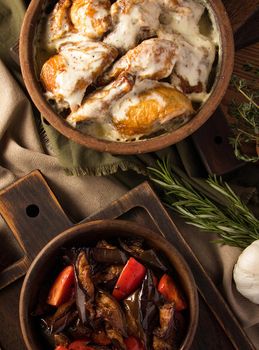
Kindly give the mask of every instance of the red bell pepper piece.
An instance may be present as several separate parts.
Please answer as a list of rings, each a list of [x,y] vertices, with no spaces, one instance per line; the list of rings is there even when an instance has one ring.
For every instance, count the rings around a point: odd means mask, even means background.
[[[68,350],[95,350],[94,348],[87,345],[87,343],[90,341],[88,340],[75,340],[77,341],[73,341],[68,347]]]
[[[74,271],[73,266],[66,266],[60,273],[57,277],[53,284],[51,288],[47,299],[47,303],[54,306],[58,306],[69,300],[70,297],[72,293],[72,289],[74,284]]]
[[[129,350],[145,350],[145,348],[141,341],[138,339],[132,336],[129,337],[125,339],[124,340],[125,346],[126,344],[126,349]]]
[[[57,350],[68,350],[67,347],[65,347],[61,345],[58,346],[54,349]]]
[[[165,274],[161,277],[161,278],[158,285],[158,291],[164,296],[167,301],[176,303],[175,304],[175,308],[178,312],[179,311],[186,309],[187,307],[186,301],[184,299],[180,291],[173,280],[169,275]]]
[[[117,300],[121,300],[125,298],[132,293],[137,290],[144,278],[146,273],[146,268],[136,260],[135,259],[131,257],[127,262],[122,271],[119,277],[115,286],[112,294]]]

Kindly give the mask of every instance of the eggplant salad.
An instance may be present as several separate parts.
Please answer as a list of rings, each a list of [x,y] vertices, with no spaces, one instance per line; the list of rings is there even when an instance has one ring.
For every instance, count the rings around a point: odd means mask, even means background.
[[[100,240],[94,247],[83,247],[63,248],[58,256],[58,264],[52,279],[45,284],[46,290],[40,293],[33,313],[41,333],[47,344],[43,349],[66,350],[164,350],[175,350],[179,349],[185,334],[188,322],[188,304],[178,280],[175,272],[165,260],[140,239],[116,239],[109,241]]]

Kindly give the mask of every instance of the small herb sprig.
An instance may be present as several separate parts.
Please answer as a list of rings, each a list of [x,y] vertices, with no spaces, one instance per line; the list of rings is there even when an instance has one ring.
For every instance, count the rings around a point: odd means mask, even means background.
[[[244,102],[240,103],[233,102],[229,109],[230,115],[235,118],[235,123],[233,123],[232,128],[235,136],[229,140],[232,145],[233,145],[235,154],[237,158],[246,162],[257,162],[259,159],[259,106],[258,102],[259,96],[259,90],[257,85],[256,87],[256,83],[251,85],[247,80],[241,79],[237,76],[233,76],[232,80],[232,84],[235,88],[242,96],[244,98]],[[243,144],[254,144],[257,152],[257,156],[250,156],[243,153],[241,149]],[[250,64],[247,64],[243,67],[245,71],[251,72],[258,80],[258,76],[259,69]]]
[[[246,248],[254,241],[259,239],[259,222],[246,206],[233,191],[228,184],[223,182],[215,177],[211,177],[206,181],[209,186],[216,194],[224,197],[225,201],[224,205],[220,205],[206,195],[197,191],[186,177],[183,178],[175,173],[168,160],[157,161],[157,168],[149,168],[150,179],[164,190],[164,202],[183,216],[182,217],[186,219],[188,223],[205,231],[218,233],[220,237],[215,243],[225,244],[242,248]]]

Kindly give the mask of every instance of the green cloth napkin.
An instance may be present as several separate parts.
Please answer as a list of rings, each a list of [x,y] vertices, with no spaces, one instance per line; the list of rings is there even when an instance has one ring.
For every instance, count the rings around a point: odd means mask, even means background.
[[[135,156],[115,156],[108,153],[103,153],[88,149],[66,138],[50,125],[42,118],[42,125],[50,147],[58,158],[61,164],[68,175],[87,175],[98,176],[114,174],[119,170],[125,171],[126,170],[133,170],[141,174],[146,174],[146,169],[143,163]]]
[[[16,64],[12,58],[10,49],[15,45],[19,37],[20,30],[25,11],[25,6],[23,1],[19,0],[0,0],[0,56],[6,65],[11,69],[16,68]]]

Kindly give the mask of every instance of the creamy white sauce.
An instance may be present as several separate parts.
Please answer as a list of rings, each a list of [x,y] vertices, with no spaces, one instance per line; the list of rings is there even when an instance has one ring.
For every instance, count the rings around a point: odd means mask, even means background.
[[[101,20],[107,16],[111,15],[113,26],[112,30],[103,40],[106,44],[119,49],[122,54],[133,48],[144,40],[153,36],[173,42],[175,49],[172,55],[170,51],[170,44],[160,43],[163,49],[158,60],[155,51],[154,43],[150,38],[150,47],[148,47],[131,62],[131,68],[128,72],[136,77],[135,85],[131,91],[126,93],[126,83],[110,89],[111,84],[86,97],[82,103],[87,86],[93,83],[96,78],[95,73],[107,58],[104,48],[94,48],[100,41],[91,41],[92,49],[86,52],[82,43],[86,41],[87,33],[94,36],[95,30],[91,17],[84,18],[84,7],[80,8],[76,16],[81,18],[80,23],[85,23],[85,28],[71,32],[68,22],[63,21],[60,30],[54,33],[49,23],[49,18],[43,19],[38,32],[38,37],[41,47],[49,52],[49,56],[60,51],[67,63],[67,69],[57,75],[56,82],[58,87],[54,93],[46,92],[46,98],[55,100],[57,109],[61,110],[69,107],[73,111],[67,119],[72,126],[77,127],[77,120],[88,121],[84,126],[86,132],[94,136],[111,140],[126,140],[119,133],[112,123],[112,118],[118,122],[126,118],[130,107],[136,105],[140,100],[138,95],[159,83],[145,79],[164,69],[164,77],[171,75],[171,85],[181,90],[181,80],[178,76],[185,80],[192,88],[202,83],[202,92],[187,94],[191,101],[204,103],[211,93],[207,89],[208,80],[216,54],[216,50],[220,50],[219,32],[211,9],[206,6],[206,0],[146,0],[134,2],[130,5],[130,0],[125,0],[127,4],[127,12],[123,7],[124,1],[117,0],[112,6],[110,14],[101,4],[94,14],[94,20]],[[206,36],[200,33],[199,23],[206,9],[207,8],[212,25]],[[156,100],[162,106],[166,105],[162,96],[154,92],[147,98]],[[188,119],[179,118],[179,126]],[[143,135],[135,135],[130,138],[138,139]],[[120,60],[112,67],[116,71],[116,64],[120,67]],[[86,83],[78,88],[78,81]]]
[[[56,82],[57,87],[55,90],[55,94],[63,96],[64,99],[69,105],[72,110],[76,109],[81,103],[86,89],[92,82],[100,68],[100,67],[105,66],[105,60],[108,64],[107,56],[109,53],[109,48],[101,43],[91,42],[87,42],[76,45],[78,46],[70,45],[66,45],[61,47],[60,53],[66,61],[66,69],[58,74],[57,73]]]
[[[110,45],[115,47],[124,52],[134,47],[140,39],[144,28],[148,28],[149,31],[155,33],[159,26],[159,17],[161,10],[158,4],[154,1],[145,0],[135,5],[133,4],[131,8],[129,13],[123,13],[123,11],[118,14],[118,19],[116,18],[117,22],[115,28],[103,41]]]
[[[127,119],[128,117],[127,115],[129,110],[132,106],[137,105],[140,101],[139,95],[144,92],[149,90],[160,84],[156,81],[150,80],[147,79],[136,83],[133,88],[129,93],[125,95],[112,105],[110,111],[114,121],[118,122]],[[154,92],[148,95],[147,99],[152,100],[150,99],[157,101],[163,108],[166,104],[166,102],[160,94]]]

